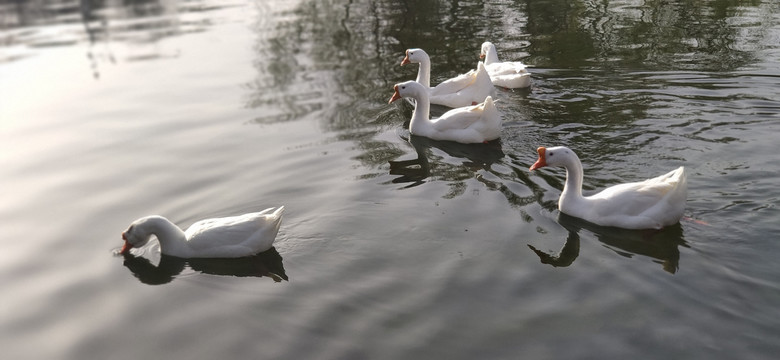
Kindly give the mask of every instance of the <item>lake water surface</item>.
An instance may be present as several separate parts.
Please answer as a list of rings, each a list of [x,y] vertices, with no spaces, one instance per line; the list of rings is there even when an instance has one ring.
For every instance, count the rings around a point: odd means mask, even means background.
[[[3,285],[0,344],[5,359],[771,359],[780,351],[780,145],[780,3],[774,0],[566,1],[519,1],[107,0],[57,1],[0,1],[0,279]],[[411,136],[404,126],[412,107],[402,102],[388,104],[393,84],[415,78],[416,67],[399,67],[405,48],[421,47],[432,56],[432,84],[474,68],[482,41],[497,43],[499,58],[532,64],[533,88],[497,91],[505,128],[499,142],[467,146]],[[539,146],[571,146],[584,162],[586,192],[659,175],[684,164],[688,170],[689,198],[681,224],[658,231],[629,231],[598,227],[558,213],[557,202],[566,174],[561,168],[528,172]],[[157,255],[153,245],[127,258],[113,254],[122,244],[120,233],[137,217],[160,213],[183,227],[201,219],[257,211],[282,204],[287,209],[274,249],[253,258],[231,261],[185,261]]]

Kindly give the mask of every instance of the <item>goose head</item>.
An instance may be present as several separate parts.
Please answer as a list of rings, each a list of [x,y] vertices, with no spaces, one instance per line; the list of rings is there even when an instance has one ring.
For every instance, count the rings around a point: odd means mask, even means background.
[[[480,59],[484,59],[492,49],[493,52],[496,52],[494,43],[489,42],[485,42],[481,45],[480,58]]]
[[[141,247],[147,244],[151,238],[152,234],[150,224],[158,217],[152,216],[148,216],[134,221],[122,234],[122,238],[125,242],[119,254],[125,254],[132,248],[136,248]]]
[[[494,44],[490,42],[484,42],[481,47],[480,55],[480,59],[484,59],[486,65],[488,65],[499,62],[496,48]]]
[[[393,95],[389,101],[391,103],[403,97],[408,99],[409,97],[417,99],[425,93],[426,89],[422,85],[415,81],[406,81],[408,82],[399,83],[394,86],[395,91]]]
[[[537,148],[538,157],[537,161],[530,167],[531,171],[547,166],[554,166],[565,167],[575,162],[579,162],[579,159],[575,153],[569,148],[562,146],[548,148],[542,147]]]
[[[401,61],[401,66],[411,63],[421,63],[425,61],[429,61],[429,57],[427,53],[423,50],[418,48],[414,48],[405,50],[405,58]]]

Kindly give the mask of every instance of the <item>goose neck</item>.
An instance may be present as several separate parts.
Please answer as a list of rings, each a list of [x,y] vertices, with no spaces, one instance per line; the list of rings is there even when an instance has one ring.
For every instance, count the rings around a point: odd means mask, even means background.
[[[423,92],[418,94],[415,97],[416,102],[414,111],[411,118],[409,127],[412,134],[424,136],[425,130],[431,122],[430,119],[430,101],[426,90]]]
[[[424,86],[424,87],[429,88],[430,86],[430,78],[431,64],[429,59],[423,59],[419,64],[418,74],[416,80],[416,81]]]
[[[495,47],[491,47],[487,52],[485,57],[484,64],[488,65],[500,62],[497,55],[497,51],[496,51]]]
[[[565,199],[582,199],[583,169],[581,162],[577,159],[570,161],[564,166],[566,170],[566,182],[565,182],[561,197],[561,202]]]
[[[149,220],[150,233],[156,236],[160,244],[161,251],[165,254],[183,254],[187,248],[187,239],[185,233],[177,226],[164,217],[154,217]]]

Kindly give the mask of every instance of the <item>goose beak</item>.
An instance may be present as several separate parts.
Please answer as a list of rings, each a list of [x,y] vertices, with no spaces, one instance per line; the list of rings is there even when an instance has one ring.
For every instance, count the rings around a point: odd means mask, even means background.
[[[400,65],[402,66],[407,64],[411,63],[408,56],[408,51],[406,51],[405,56],[405,57],[402,61]]]
[[[537,152],[539,157],[537,161],[530,167],[530,171],[532,171],[542,167],[547,166],[545,156],[546,151],[545,147],[538,147]]]
[[[123,255],[129,253],[130,249],[133,247],[130,243],[129,241],[125,240],[125,242],[122,248],[119,253]]]
[[[131,243],[127,240],[126,234],[124,231],[122,234],[122,239],[125,241],[122,248],[119,253],[123,255],[129,252],[129,250],[133,247]]]
[[[480,59],[484,59],[485,58],[485,54],[480,54],[479,57]]]
[[[388,103],[391,103],[401,98],[401,95],[399,94],[397,85],[395,86],[394,87],[394,91],[395,91],[393,95],[389,101]]]

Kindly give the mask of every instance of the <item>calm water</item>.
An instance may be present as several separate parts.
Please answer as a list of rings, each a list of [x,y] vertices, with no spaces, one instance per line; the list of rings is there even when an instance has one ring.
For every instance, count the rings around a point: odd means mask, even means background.
[[[780,351],[780,212],[780,146],[780,4],[774,0],[569,1],[211,1],[45,1],[0,1],[0,280],[3,284],[0,335],[3,358],[14,359],[435,359],[770,359]],[[405,48],[422,47],[432,56],[434,83],[476,67],[479,45],[487,39],[497,44],[500,58],[532,63],[533,89],[498,92],[505,125],[500,143],[468,146],[411,137],[403,125],[412,112],[408,104],[387,104],[394,83],[414,78],[416,69],[399,66]],[[689,169],[689,198],[684,221],[656,233],[599,228],[558,213],[556,203],[566,175],[559,168],[529,173],[537,146],[567,145],[579,153],[586,170],[585,191],[662,174],[682,164]],[[137,257],[116,257],[121,232],[136,217],[160,213],[183,227],[203,218],[244,213],[278,205],[288,208],[274,250],[242,261],[184,261],[158,256],[151,247]]]

